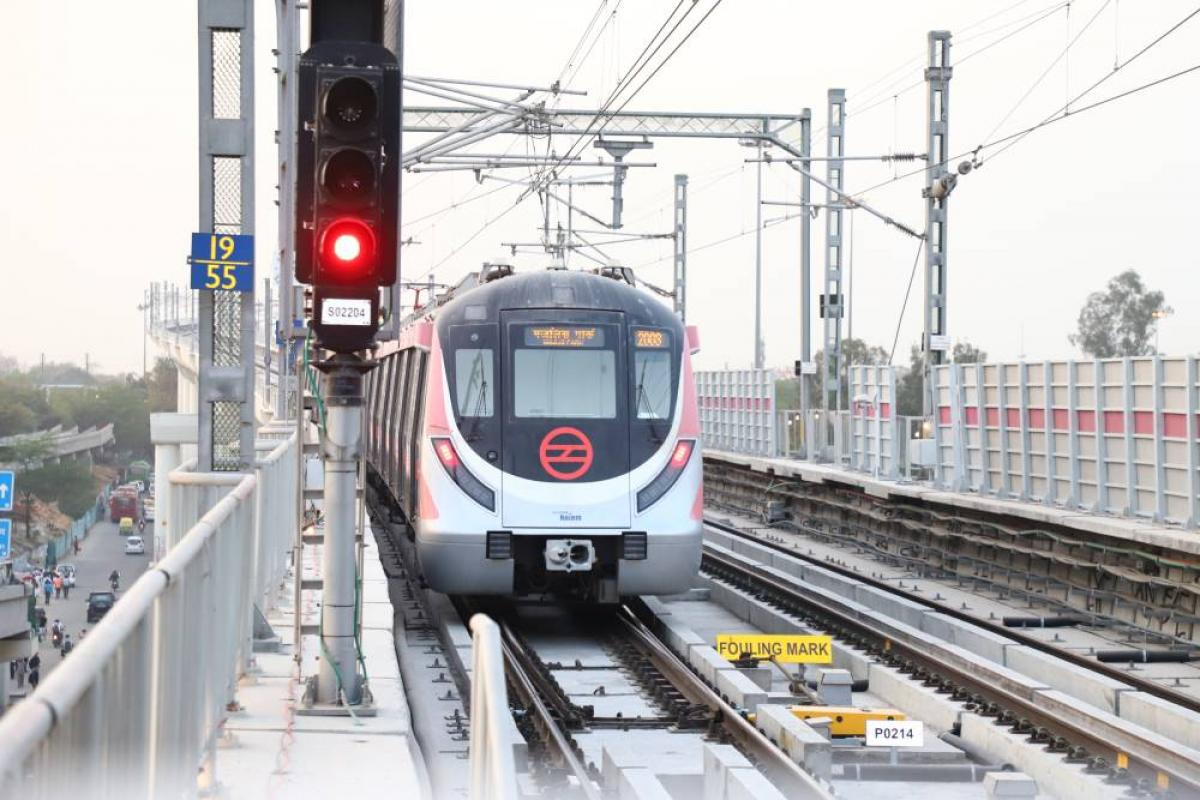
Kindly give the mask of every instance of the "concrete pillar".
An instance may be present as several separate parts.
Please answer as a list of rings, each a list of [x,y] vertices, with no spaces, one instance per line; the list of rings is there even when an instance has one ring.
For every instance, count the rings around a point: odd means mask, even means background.
[[[185,448],[190,447],[194,453],[197,436],[197,419],[195,414],[169,413],[151,414],[151,438],[155,448],[155,494],[154,561],[161,559],[170,545],[179,539],[184,531],[171,531],[172,509],[172,494],[168,475],[185,460]]]

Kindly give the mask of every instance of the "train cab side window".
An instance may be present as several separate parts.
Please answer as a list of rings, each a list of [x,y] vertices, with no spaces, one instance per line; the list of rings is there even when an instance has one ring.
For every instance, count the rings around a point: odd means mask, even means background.
[[[635,351],[634,366],[634,400],[638,419],[648,419],[661,420],[670,418],[672,402],[672,373],[671,354],[669,350],[652,350],[640,349]]]
[[[455,351],[456,402],[460,417],[492,417],[494,412],[493,396],[495,383],[493,350],[489,348],[463,348]]]

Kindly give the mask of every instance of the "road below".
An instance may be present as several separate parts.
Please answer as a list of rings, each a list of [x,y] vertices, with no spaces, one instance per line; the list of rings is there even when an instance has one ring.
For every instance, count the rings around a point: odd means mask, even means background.
[[[72,588],[67,599],[51,597],[49,605],[43,605],[44,595],[39,591],[37,603],[46,610],[47,628],[45,639],[38,648],[41,659],[41,675],[42,679],[61,662],[60,652],[51,645],[49,626],[56,618],[62,621],[73,641],[78,642],[81,632],[95,626],[87,622],[87,598],[91,591],[110,591],[108,576],[114,568],[120,573],[120,590],[117,594],[119,603],[124,590],[129,588],[147,568],[152,543],[147,543],[147,555],[124,555],[125,538],[121,536],[115,523],[102,521],[93,526],[81,544],[80,554],[65,553],[59,564],[74,564],[77,569],[76,587]],[[152,527],[147,524],[145,537],[152,537]]]

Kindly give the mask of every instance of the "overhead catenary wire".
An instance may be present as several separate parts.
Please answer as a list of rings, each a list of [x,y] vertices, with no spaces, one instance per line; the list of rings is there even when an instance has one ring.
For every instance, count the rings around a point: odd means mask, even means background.
[[[1036,89],[1048,76],[1057,64],[1067,58],[1071,49],[1096,21],[1104,10],[1111,4],[1112,0],[1106,0],[1085,24],[1049,64],[991,130],[982,139],[986,141],[996,134]]]
[[[1062,114],[1067,105],[1061,106],[1040,122],[948,157],[937,166],[945,165],[970,156],[976,156],[990,148],[1020,139],[1035,131],[1052,124],[1178,78],[1200,69],[1200,64],[1140,85],[1129,90],[1074,110],[1067,114]],[[1071,98],[1071,104],[1079,101],[1167,38],[1200,13],[1199,6],[1148,43],[1114,69]],[[849,194],[855,197],[861,197],[893,183],[923,174],[935,164],[929,164],[901,174]],[[1006,147],[988,157],[994,158],[1009,147]]]
[[[895,352],[897,346],[900,333],[918,266],[925,241],[921,239],[918,245],[911,270],[904,298],[901,307],[892,345],[889,352],[888,365],[893,364]]]

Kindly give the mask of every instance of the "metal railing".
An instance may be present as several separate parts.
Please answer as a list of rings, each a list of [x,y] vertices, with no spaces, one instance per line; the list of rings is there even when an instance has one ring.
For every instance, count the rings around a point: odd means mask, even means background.
[[[287,568],[286,558],[295,530],[295,478],[296,435],[266,427],[261,449],[274,445],[251,475],[190,472],[188,464],[169,473],[171,532],[186,531],[180,536],[170,535],[166,555],[135,582],[66,660],[43,681],[35,692],[0,719],[0,796],[34,798],[85,795],[89,797],[162,797],[195,795],[198,770],[211,773],[226,711],[250,659],[253,603],[269,603],[271,590]]]
[[[519,796],[511,742],[507,741],[502,721],[511,714],[508,706],[501,633],[499,626],[484,614],[474,614],[468,624],[473,633],[473,670],[471,678],[470,731],[470,800],[515,800]]]

